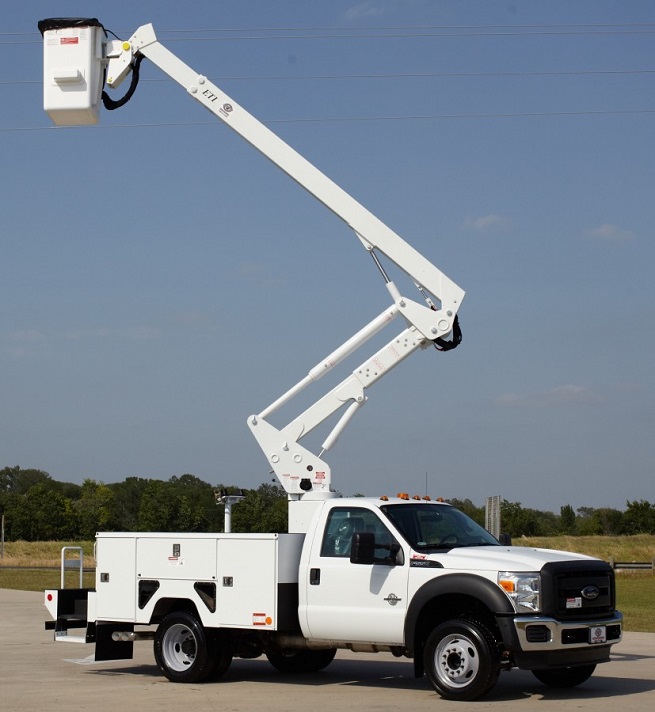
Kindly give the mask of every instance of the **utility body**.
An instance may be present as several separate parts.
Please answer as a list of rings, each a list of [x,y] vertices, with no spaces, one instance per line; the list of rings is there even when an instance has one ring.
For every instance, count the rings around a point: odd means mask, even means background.
[[[147,57],[199,102],[343,220],[371,256],[384,281],[391,303],[270,405],[248,418],[248,425],[289,499],[289,533],[261,534],[211,533],[99,533],[96,538],[96,588],[46,590],[45,603],[53,619],[45,624],[57,641],[95,643],[95,660],[131,658],[135,640],[153,638],[156,663],[167,678],[176,682],[197,682],[221,677],[234,659],[264,655],[282,672],[318,671],[330,663],[338,648],[388,653],[413,659],[416,676],[426,674],[439,695],[454,700],[476,699],[492,689],[501,670],[516,667],[533,670],[539,681],[566,688],[585,681],[622,636],[622,616],[615,608],[614,572],[606,562],[579,555],[503,544],[454,507],[443,502],[403,496],[390,499],[344,498],[332,487],[332,474],[325,456],[367,399],[366,390],[412,354],[430,348],[448,352],[462,340],[457,314],[465,292],[433,264],[213,84],[159,44],[151,24],[140,27],[128,41],[112,40],[96,18],[54,18],[38,23],[44,38],[44,107],[57,125],[97,124],[101,104],[112,110],[129,100],[137,87],[140,62]],[[284,426],[274,426],[269,418],[298,394],[341,363],[396,319],[403,321],[401,330],[338,384]],[[338,417],[317,454],[304,447],[299,440],[334,416]],[[420,302],[407,296],[387,274],[388,264],[397,268],[419,292]],[[110,100],[102,87],[116,88],[131,73],[131,86],[121,101]]]

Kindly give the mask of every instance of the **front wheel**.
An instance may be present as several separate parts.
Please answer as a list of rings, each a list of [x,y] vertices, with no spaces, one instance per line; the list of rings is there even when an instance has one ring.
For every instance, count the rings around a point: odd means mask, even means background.
[[[595,664],[581,666],[556,668],[537,670],[532,670],[533,674],[540,682],[551,687],[558,688],[571,688],[583,683],[590,678],[596,668]]]
[[[322,670],[330,664],[336,655],[336,649],[314,650],[301,649],[303,650],[296,650],[268,651],[266,655],[270,663],[280,672],[291,674],[316,672]]]
[[[163,674],[172,682],[194,683],[206,680],[213,674],[215,665],[211,649],[211,640],[204,628],[193,615],[187,612],[176,612],[168,615],[157,628],[154,641],[154,654],[157,665]]]
[[[434,629],[426,641],[424,652],[424,668],[431,683],[437,692],[445,699],[464,701],[477,699],[489,691],[496,683],[500,670],[500,658],[496,641],[492,633],[478,621],[452,620],[441,624]]]

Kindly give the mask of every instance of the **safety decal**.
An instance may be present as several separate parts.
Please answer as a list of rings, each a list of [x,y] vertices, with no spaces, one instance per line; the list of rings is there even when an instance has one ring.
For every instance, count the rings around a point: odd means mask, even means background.
[[[272,618],[265,613],[253,613],[253,626],[268,626],[272,625]]]

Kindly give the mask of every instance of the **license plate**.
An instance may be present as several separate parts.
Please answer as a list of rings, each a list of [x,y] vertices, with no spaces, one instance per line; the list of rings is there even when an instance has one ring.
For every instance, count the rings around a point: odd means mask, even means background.
[[[595,626],[589,629],[589,640],[590,644],[596,644],[603,643],[607,642],[606,626]]]

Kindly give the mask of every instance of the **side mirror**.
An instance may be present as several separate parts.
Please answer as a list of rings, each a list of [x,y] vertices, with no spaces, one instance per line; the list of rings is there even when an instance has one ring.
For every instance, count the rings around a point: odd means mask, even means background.
[[[370,565],[374,563],[375,541],[375,537],[373,533],[367,532],[359,532],[353,534],[351,547],[350,562],[354,564],[363,564]]]
[[[511,546],[512,542],[511,535],[507,533],[501,533],[499,536],[499,543],[504,546]]]

